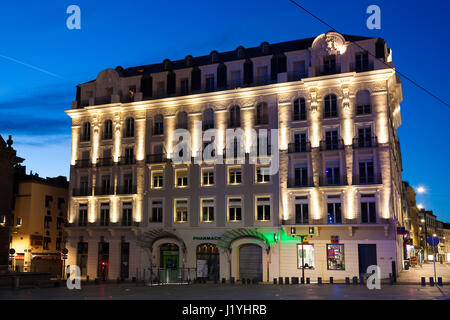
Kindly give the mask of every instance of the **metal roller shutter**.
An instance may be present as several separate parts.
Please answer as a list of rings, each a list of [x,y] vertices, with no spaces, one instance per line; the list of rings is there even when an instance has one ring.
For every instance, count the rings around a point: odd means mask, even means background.
[[[257,281],[262,281],[262,249],[260,246],[252,244],[248,244],[240,247],[239,252],[239,263],[240,279],[257,279]]]

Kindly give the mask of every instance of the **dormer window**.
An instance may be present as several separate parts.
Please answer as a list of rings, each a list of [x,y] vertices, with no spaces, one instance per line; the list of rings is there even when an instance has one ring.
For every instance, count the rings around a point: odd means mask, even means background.
[[[241,59],[245,58],[245,49],[241,46],[240,46],[236,49],[237,55],[237,57]]]
[[[337,68],[336,67],[336,57],[335,55],[332,55],[324,57],[324,74],[331,74],[336,73]]]
[[[262,53],[266,55],[270,53],[270,46],[268,42],[263,42],[260,47],[261,47],[261,49]]]
[[[355,71],[357,72],[361,72],[368,71],[369,69],[369,62],[368,53],[366,52],[362,52],[360,53],[356,53],[355,58]]]
[[[211,63],[217,63],[219,59],[219,56],[217,51],[213,51],[213,53],[212,51],[210,55],[211,57]]]
[[[163,65],[164,71],[167,71],[171,69],[171,61],[169,59],[165,59],[167,60],[164,60]]]

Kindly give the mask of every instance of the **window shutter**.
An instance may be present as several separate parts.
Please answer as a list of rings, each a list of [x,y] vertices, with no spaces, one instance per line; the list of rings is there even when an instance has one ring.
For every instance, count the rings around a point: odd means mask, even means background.
[[[201,89],[201,70],[197,67],[196,67],[192,70],[191,75],[191,89],[192,91],[196,91]]]
[[[167,94],[175,94],[176,92],[176,76],[175,72],[171,71],[167,76]]]
[[[244,84],[249,84],[253,83],[253,63],[251,60],[247,60],[244,64]]]
[[[141,79],[141,90],[144,98],[147,97],[151,97],[152,95],[152,77],[150,76],[143,76]]]
[[[227,83],[227,70],[226,66],[222,63],[218,66],[217,71],[217,85],[219,88],[223,88],[226,87]]]

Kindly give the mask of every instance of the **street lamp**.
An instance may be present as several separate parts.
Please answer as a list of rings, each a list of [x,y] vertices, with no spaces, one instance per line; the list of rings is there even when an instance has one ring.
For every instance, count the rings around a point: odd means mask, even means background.
[[[420,194],[422,194],[426,192],[426,190],[423,186],[419,186],[417,189],[417,193]]]

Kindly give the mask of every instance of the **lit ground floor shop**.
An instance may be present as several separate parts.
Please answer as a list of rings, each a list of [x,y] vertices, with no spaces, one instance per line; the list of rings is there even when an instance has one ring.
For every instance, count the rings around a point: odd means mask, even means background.
[[[266,282],[281,277],[308,277],[312,279],[332,277],[338,280],[365,274],[369,265],[378,265],[382,278],[388,278],[390,274],[400,272],[402,267],[403,247],[402,240],[397,238],[394,231],[385,226],[325,226],[310,227],[286,226],[275,228],[198,228],[160,229],[92,230],[74,229],[70,230],[67,245],[69,251],[67,265],[77,265],[80,269],[82,277],[96,278],[113,280],[118,278],[127,279],[137,278],[149,280],[152,273],[152,280],[192,280],[199,277],[208,280],[234,279],[236,281],[243,279]]]

